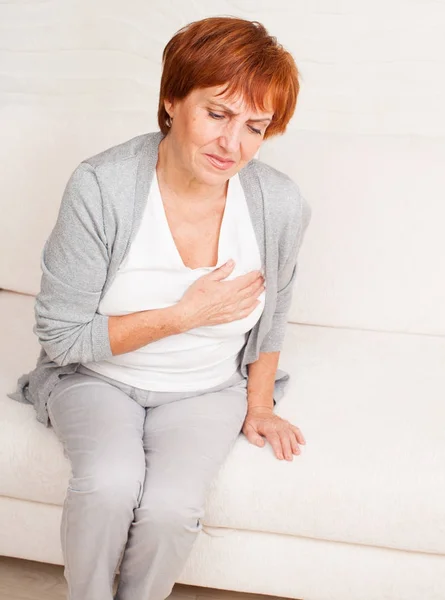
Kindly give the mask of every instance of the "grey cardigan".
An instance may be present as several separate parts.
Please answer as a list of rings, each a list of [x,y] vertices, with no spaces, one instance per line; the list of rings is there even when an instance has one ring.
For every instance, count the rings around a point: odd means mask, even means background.
[[[13,400],[34,404],[37,421],[50,426],[46,405],[47,400],[61,374],[74,373],[79,364],[106,359],[112,356],[108,332],[108,317],[97,312],[99,302],[111,284],[121,263],[125,257],[141,221],[158,158],[158,146],[163,137],[161,131],[138,136],[82,161],[72,174],[65,188],[56,223],[41,253],[41,288],[35,300],[35,324],[32,330],[38,337],[41,348],[35,369],[19,377],[16,391],[7,395]],[[259,246],[266,282],[265,306],[261,318],[249,333],[241,354],[241,372],[248,378],[247,364],[257,361],[260,352],[281,351],[297,268],[297,257],[311,214],[310,206],[300,193],[298,186],[286,175],[254,158],[239,173]],[[290,375],[278,368],[275,381],[274,404],[283,396]]]

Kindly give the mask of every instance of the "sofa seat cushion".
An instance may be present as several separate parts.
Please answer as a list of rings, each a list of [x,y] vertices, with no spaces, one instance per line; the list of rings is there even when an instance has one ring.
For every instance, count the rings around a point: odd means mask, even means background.
[[[445,337],[389,333],[289,324],[279,366],[292,374],[288,390],[275,409],[276,413],[300,427],[307,441],[302,453],[290,462],[277,460],[269,443],[262,449],[253,445],[241,434],[209,490],[204,525],[266,532],[416,551],[445,554],[445,402]],[[33,407],[7,398],[6,394],[14,390],[17,376],[34,367],[39,347],[32,331],[34,297],[0,291],[0,473],[0,495],[62,506],[70,473],[70,465],[52,428],[46,428],[36,420]]]

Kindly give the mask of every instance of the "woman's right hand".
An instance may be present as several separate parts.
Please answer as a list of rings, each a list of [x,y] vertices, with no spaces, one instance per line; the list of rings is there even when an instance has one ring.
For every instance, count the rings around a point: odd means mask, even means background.
[[[220,267],[196,280],[186,291],[180,301],[176,306],[180,314],[186,331],[197,327],[214,325],[231,322],[247,317],[260,303],[258,298],[264,290],[264,278],[260,271],[252,271],[228,281],[223,281],[233,271],[235,264],[229,261]]]

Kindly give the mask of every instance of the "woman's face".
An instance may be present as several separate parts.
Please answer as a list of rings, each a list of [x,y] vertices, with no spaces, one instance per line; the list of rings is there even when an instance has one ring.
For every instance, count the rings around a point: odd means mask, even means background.
[[[259,113],[249,109],[242,98],[235,100],[216,95],[225,87],[225,86],[195,89],[184,100],[171,102],[165,100],[165,108],[173,120],[171,129],[168,134],[169,141],[182,170],[187,171],[190,176],[203,184],[218,186],[225,182],[244,167],[255,155],[262,143],[266,129],[272,118],[274,111]]]

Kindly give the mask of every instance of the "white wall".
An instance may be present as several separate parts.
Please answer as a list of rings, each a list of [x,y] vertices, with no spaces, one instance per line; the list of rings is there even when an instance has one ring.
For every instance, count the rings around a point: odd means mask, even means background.
[[[302,75],[302,88],[297,113],[290,127],[309,130],[382,134],[387,133],[415,134],[436,136],[445,135],[445,2],[438,0],[221,0],[192,1],[117,0],[26,2],[18,0],[0,5],[0,106],[9,119],[19,116],[29,122],[51,111],[67,115],[87,133],[86,123],[99,112],[104,123],[112,123],[115,128],[112,137],[154,128],[162,48],[177,29],[190,21],[212,15],[227,14],[260,20],[294,55]]]

